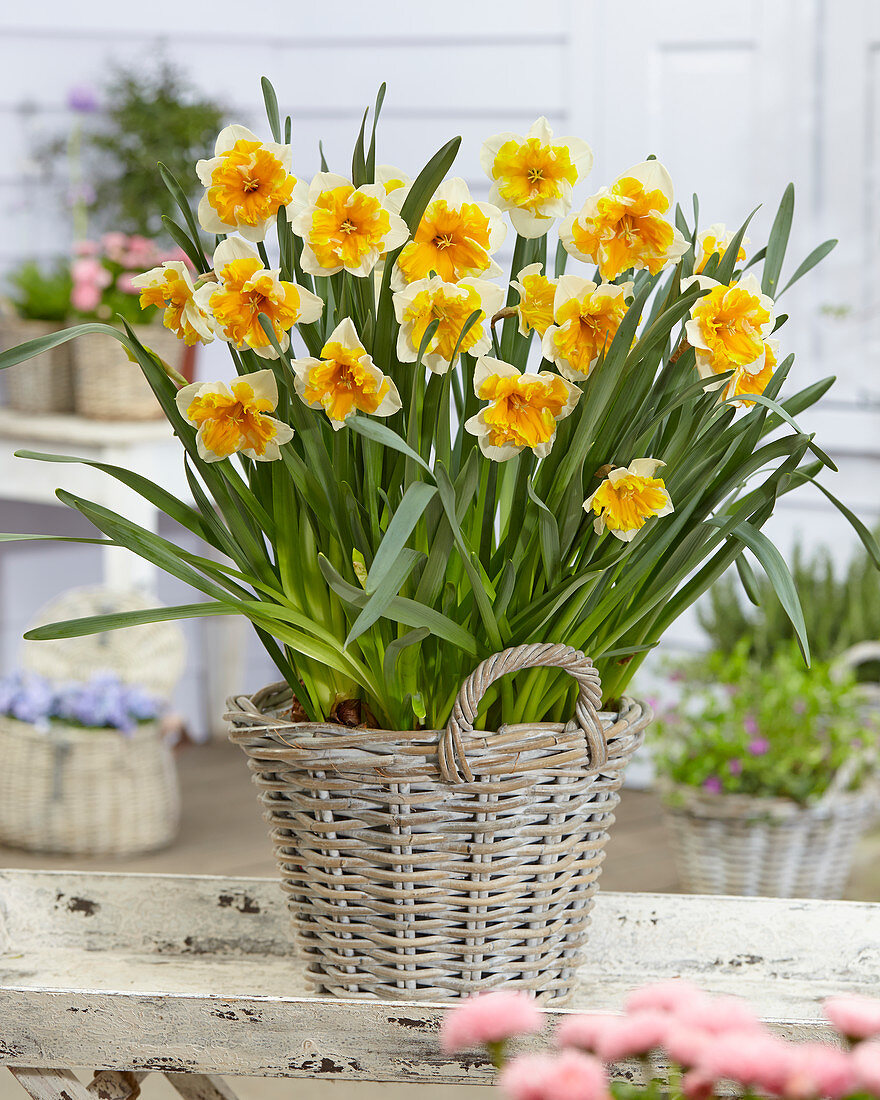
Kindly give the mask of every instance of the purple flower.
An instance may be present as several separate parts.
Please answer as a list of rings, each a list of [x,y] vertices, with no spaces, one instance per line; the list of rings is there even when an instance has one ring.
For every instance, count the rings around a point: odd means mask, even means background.
[[[738,758],[733,758],[728,763],[728,769],[731,775],[737,776],[741,774],[743,769],[742,761]]]
[[[92,85],[83,83],[74,85],[68,90],[67,105],[70,110],[85,114],[96,112],[100,106],[97,92]]]
[[[748,752],[754,756],[761,756],[767,753],[770,748],[770,743],[766,738],[758,737],[750,741],[748,745]]]
[[[706,778],[703,782],[702,786],[704,790],[710,793],[717,794],[722,793],[723,787],[721,779],[717,776],[712,775]]]
[[[754,716],[749,714],[744,717],[743,722],[743,726],[746,732],[753,737],[757,735],[759,731],[758,724]]]
[[[685,680],[685,674],[683,670],[679,669],[674,669],[669,673],[669,677],[670,681],[675,682],[681,682]]]
[[[805,713],[806,709],[806,703],[801,699],[796,699],[792,701],[792,711],[796,714],[801,715]]]

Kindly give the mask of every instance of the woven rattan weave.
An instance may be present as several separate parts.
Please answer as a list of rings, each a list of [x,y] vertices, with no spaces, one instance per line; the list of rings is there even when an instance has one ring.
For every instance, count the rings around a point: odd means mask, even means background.
[[[512,648],[482,663],[463,685],[447,729],[407,733],[285,720],[291,694],[283,683],[229,701],[230,738],[248,753],[311,980],[319,992],[351,996],[436,1000],[500,986],[532,990],[547,1002],[563,1003],[571,993],[624,767],[640,742],[651,713],[635,702],[624,700],[618,715],[600,712],[599,677],[588,658],[567,646],[543,644]],[[475,731],[471,726],[483,693],[497,676],[541,664],[565,668],[580,684],[575,719],[566,725],[547,723],[505,726],[496,732]]]
[[[875,787],[854,792],[833,791],[810,806],[779,798],[762,798],[735,794],[713,795],[680,784],[667,788],[666,820],[671,834],[681,886],[689,892],[749,896],[839,898],[845,888],[856,845],[877,811],[877,791]]]
[[[161,418],[164,414],[139,366],[128,359],[122,344],[111,336],[100,333],[91,333],[77,338],[73,345],[76,413],[86,418],[105,420],[147,420]],[[186,346],[174,333],[158,324],[133,328],[138,339],[179,372]]]
[[[74,407],[73,372],[69,342],[7,368],[3,373],[6,406],[22,413],[71,413]],[[6,350],[24,342],[54,333],[65,326],[53,322],[30,320],[17,317],[4,317],[0,323],[0,345]]]

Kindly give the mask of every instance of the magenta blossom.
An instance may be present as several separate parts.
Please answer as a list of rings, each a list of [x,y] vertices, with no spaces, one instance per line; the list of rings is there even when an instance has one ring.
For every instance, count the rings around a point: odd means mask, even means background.
[[[93,85],[83,83],[74,85],[69,89],[67,97],[67,105],[69,109],[81,113],[93,113],[98,110],[100,105],[97,93]]]
[[[702,786],[705,791],[714,794],[722,794],[723,786],[721,779],[717,776],[713,775],[706,778],[703,782]]]
[[[73,285],[71,293],[71,303],[77,311],[88,313],[95,311],[101,300],[101,292],[112,281],[112,277],[105,267],[94,257],[84,256],[74,260],[71,266]]]
[[[736,776],[742,775],[743,767],[742,761],[738,758],[733,758],[728,763],[728,769],[731,775]]]
[[[825,1015],[839,1032],[851,1040],[857,1041],[876,1037],[880,1037],[880,1000],[862,995],[852,994],[828,998],[824,1003]]]
[[[761,756],[766,754],[770,749],[770,741],[763,737],[756,737],[748,743],[748,752],[754,756]]]
[[[758,724],[753,715],[746,715],[743,720],[743,726],[745,730],[751,737],[755,737],[759,732]]]
[[[441,1030],[441,1041],[444,1051],[451,1053],[483,1045],[500,1043],[512,1037],[534,1033],[542,1030],[544,1015],[534,999],[526,993],[511,991],[496,991],[469,998],[453,1009],[445,1016]]]

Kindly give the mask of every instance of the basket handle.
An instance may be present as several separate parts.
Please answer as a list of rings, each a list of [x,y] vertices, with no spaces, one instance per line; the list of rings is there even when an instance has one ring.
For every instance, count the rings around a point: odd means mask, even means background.
[[[462,735],[473,732],[473,722],[484,693],[493,682],[503,675],[523,669],[540,666],[559,667],[570,673],[579,682],[574,721],[583,732],[589,745],[591,765],[601,767],[607,760],[607,746],[602,725],[598,715],[601,705],[601,688],[599,676],[590,659],[580,651],[566,645],[547,643],[540,643],[509,648],[483,661],[464,682],[457,697],[447,726],[441,735],[439,746],[439,765],[444,779],[448,782],[474,781],[463,746]]]

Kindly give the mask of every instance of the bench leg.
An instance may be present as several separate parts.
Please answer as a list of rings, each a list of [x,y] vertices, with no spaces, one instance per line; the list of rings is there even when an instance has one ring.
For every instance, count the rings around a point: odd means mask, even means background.
[[[8,1067],[12,1074],[33,1100],[94,1100],[94,1097],[69,1069],[57,1069]]]
[[[179,1073],[173,1073],[164,1074],[184,1100],[238,1100],[237,1094],[231,1089],[221,1077],[214,1075]]]

